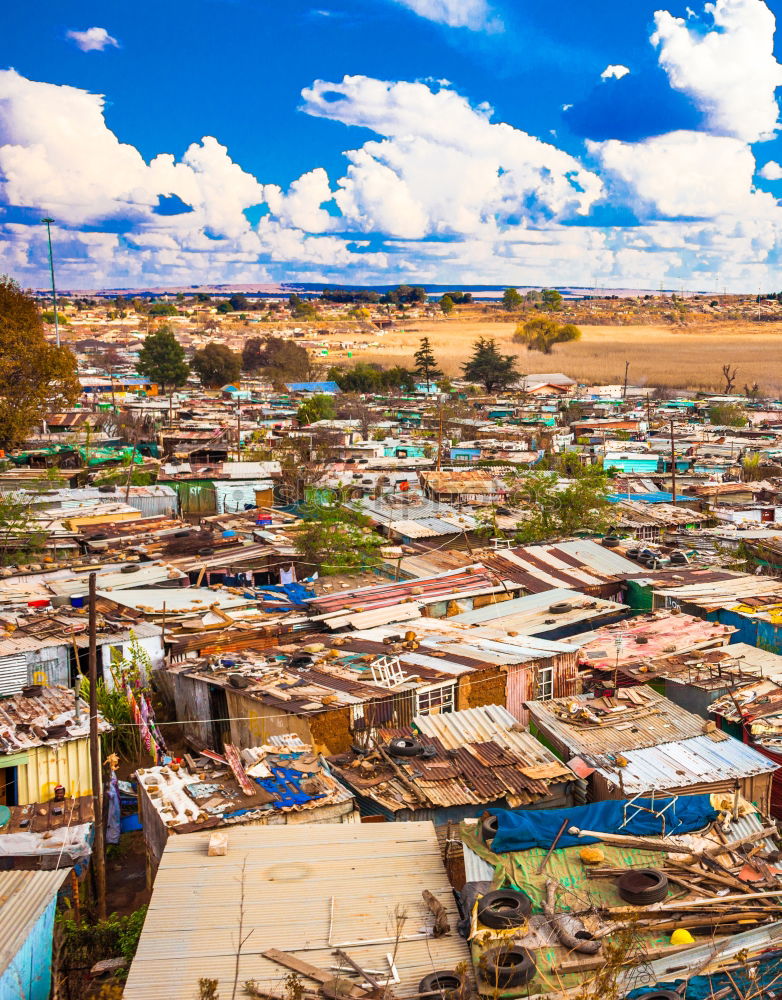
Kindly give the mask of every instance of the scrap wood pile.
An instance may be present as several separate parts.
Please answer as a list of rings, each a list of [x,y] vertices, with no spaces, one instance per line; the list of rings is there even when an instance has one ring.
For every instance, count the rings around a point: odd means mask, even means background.
[[[462,842],[485,862],[492,881],[466,883],[460,895],[465,916],[460,929],[470,941],[479,995],[519,996],[539,993],[567,997],[572,990],[595,989],[585,996],[604,996],[606,974],[616,983],[628,982],[627,989],[609,995],[621,998],[635,986],[687,981],[695,976],[730,974],[758,961],[762,964],[782,947],[782,856],[775,846],[776,825],[761,821],[749,803],[733,799],[723,802],[705,827],[672,836],[607,833],[563,820],[555,834],[549,822],[546,846],[539,840],[535,849],[495,852],[493,846],[499,835],[497,817],[486,816],[481,824],[462,824]],[[532,829],[544,812],[528,812]],[[555,812],[576,816],[590,806]],[[747,999],[742,991],[724,995]]]

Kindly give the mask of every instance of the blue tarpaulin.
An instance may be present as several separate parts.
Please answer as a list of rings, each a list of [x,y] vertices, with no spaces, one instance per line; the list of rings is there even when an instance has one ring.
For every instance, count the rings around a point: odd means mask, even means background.
[[[710,796],[703,794],[676,798],[636,799],[630,804],[623,800],[599,802],[567,809],[545,810],[516,810],[490,809],[490,813],[498,818],[498,832],[492,843],[492,852],[499,853],[521,851],[536,847],[549,849],[566,818],[569,826],[607,833],[618,833],[636,836],[655,836],[687,833],[703,829],[719,815],[711,805]],[[566,848],[599,842],[599,838],[571,836],[566,830],[556,847]]]

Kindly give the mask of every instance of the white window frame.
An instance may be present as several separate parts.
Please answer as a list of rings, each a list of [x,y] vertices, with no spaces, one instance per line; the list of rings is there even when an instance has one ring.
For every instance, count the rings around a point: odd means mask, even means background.
[[[538,667],[536,674],[536,686],[535,701],[546,701],[554,699],[554,666]]]
[[[414,715],[430,715],[451,713],[455,711],[455,693],[456,683],[453,681],[415,689],[415,710]]]

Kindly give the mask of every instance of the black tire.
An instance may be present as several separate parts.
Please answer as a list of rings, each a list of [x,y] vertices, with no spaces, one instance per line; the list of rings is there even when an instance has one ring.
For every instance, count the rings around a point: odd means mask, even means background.
[[[516,890],[509,889],[505,890],[495,890],[484,895],[478,903],[477,917],[480,923],[492,929],[501,929],[520,926],[525,923],[532,910],[531,902],[525,893]]]
[[[462,991],[464,984],[464,977],[460,974],[451,970],[445,971],[437,971],[426,976],[421,980],[418,986],[418,992],[422,994],[432,993],[433,994],[444,994]]]
[[[489,985],[504,988],[520,986],[529,982],[537,974],[534,959],[528,950],[518,947],[499,947],[486,952],[481,959],[481,971],[482,977]]]
[[[126,565],[121,568],[120,572],[123,574],[129,574],[137,572],[141,569],[138,565]]]
[[[413,757],[420,756],[423,751],[423,747],[418,741],[411,738],[399,738],[391,741],[388,746],[389,753],[393,756],[402,757]]]
[[[481,833],[483,841],[489,847],[498,832],[498,818],[495,816],[491,816],[483,821],[481,827]]]
[[[553,614],[563,614],[572,610],[573,606],[571,602],[557,602],[549,607],[549,612]]]
[[[643,906],[663,901],[667,897],[668,889],[668,880],[664,873],[652,868],[629,870],[620,876],[616,883],[619,894],[623,900],[634,905]]]

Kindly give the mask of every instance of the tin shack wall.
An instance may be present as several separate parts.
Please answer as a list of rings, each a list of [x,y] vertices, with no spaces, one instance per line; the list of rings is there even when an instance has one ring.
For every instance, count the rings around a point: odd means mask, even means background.
[[[0,977],[0,1000],[49,1000],[51,985],[52,942],[56,901],[56,894],[31,929],[24,943]]]
[[[78,797],[93,794],[90,762],[89,739],[85,737],[58,744],[36,747],[27,751],[27,762],[18,765],[17,776],[17,796],[19,806],[54,799],[54,788],[62,784],[68,797]]]

